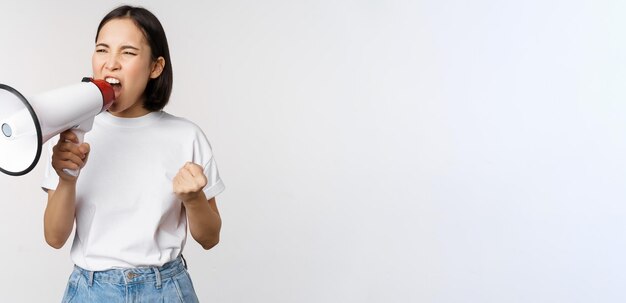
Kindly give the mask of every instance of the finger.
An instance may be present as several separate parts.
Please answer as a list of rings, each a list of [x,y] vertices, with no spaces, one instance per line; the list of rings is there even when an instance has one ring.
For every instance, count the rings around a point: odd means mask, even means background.
[[[63,160],[68,159],[72,159],[71,155],[73,155],[79,158],[80,159],[84,159],[86,155],[86,154],[81,151],[78,145],[77,145],[73,143],[62,143],[57,146],[53,149],[53,153],[52,158],[59,158]]]
[[[182,169],[178,171],[176,175],[173,179],[172,182],[176,184],[181,184],[183,182],[183,178],[182,173],[183,175]]]
[[[194,176],[198,174],[198,172],[202,172],[202,167],[199,165],[195,163],[191,162],[188,162],[182,167],[188,169]]]
[[[78,146],[78,149],[82,154],[87,155],[89,153],[90,149],[90,145],[87,143],[83,143]]]
[[[182,182],[187,183],[192,182],[193,178],[194,178],[190,171],[186,168],[184,166],[179,172],[180,178]]]
[[[60,134],[60,137],[59,142],[62,142],[69,141],[77,144],[78,142],[78,138],[75,133],[70,130],[66,130]]]
[[[77,164],[71,161],[67,160],[63,161],[57,161],[53,163],[53,167],[58,171],[61,171],[65,169],[76,170],[80,168],[81,167]]]
[[[74,150],[78,151],[78,147],[81,145],[68,141],[63,141],[65,142],[59,142],[57,145],[58,149],[62,150],[63,151],[70,151]]]
[[[192,163],[190,162],[186,162],[180,170],[181,172],[184,171],[185,171],[190,174],[191,173],[190,171],[190,167],[192,167]]]
[[[197,179],[205,179],[204,171],[203,167],[199,165],[194,163],[189,163],[191,164],[186,166],[192,176]]]
[[[181,178],[180,173],[176,175],[172,181],[175,186],[179,186],[181,183]]]
[[[172,182],[172,186],[174,193],[178,193],[179,191],[179,184],[178,177],[175,177]]]
[[[173,189],[174,193],[179,194],[188,192],[189,190],[188,186],[186,186],[186,183],[179,177],[177,177],[173,182]]]
[[[70,152],[63,152],[58,155],[58,160],[63,161],[70,161],[81,167],[84,165],[84,158],[81,158],[80,156]]]
[[[87,145],[87,151],[83,160],[84,163],[83,166],[86,165],[87,161],[89,157],[90,152],[90,148],[88,144]]]
[[[81,150],[80,146],[73,143],[69,143],[67,142],[65,143],[61,143],[56,146],[56,150],[54,149],[52,150],[56,153],[63,153],[67,152],[72,153],[76,155],[81,158],[85,158],[86,154],[82,151]],[[83,150],[89,150],[89,147],[83,147]]]
[[[74,162],[68,161],[64,161],[66,162],[63,162],[61,169],[62,170],[66,168],[72,170],[77,170],[81,168],[83,166],[79,164]]]
[[[194,190],[195,191],[200,190],[206,186],[208,181],[207,180],[206,176],[204,175],[202,171],[197,171],[197,173],[195,176],[191,176],[191,179],[188,181],[191,187],[192,186]]]
[[[203,168],[200,165],[194,164],[189,168],[191,174],[195,177],[201,176],[205,175],[204,174]]]

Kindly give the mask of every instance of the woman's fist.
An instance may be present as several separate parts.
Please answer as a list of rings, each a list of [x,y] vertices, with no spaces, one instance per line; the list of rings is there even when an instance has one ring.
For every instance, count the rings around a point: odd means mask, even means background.
[[[191,162],[187,162],[179,171],[173,180],[173,190],[177,197],[184,202],[195,199],[199,195],[201,194],[203,189],[207,184],[207,179],[201,166]]]
[[[53,147],[52,162],[53,167],[61,179],[67,181],[75,181],[77,177],[69,175],[63,171],[64,169],[77,170],[85,166],[87,161],[90,149],[89,144],[86,143],[78,144],[78,138],[72,131],[66,130],[60,134],[60,138],[57,144]]]

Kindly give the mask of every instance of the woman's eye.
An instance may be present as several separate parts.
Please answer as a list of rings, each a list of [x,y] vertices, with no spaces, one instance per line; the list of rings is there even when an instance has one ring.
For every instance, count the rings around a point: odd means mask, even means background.
[[[96,52],[99,53],[104,53],[107,51],[104,49],[96,49]]]
[[[127,55],[131,55],[134,56],[137,54],[130,52],[123,52],[123,54]]]

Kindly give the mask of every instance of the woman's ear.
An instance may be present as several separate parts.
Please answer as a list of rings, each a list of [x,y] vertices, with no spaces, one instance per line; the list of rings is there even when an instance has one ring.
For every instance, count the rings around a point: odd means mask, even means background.
[[[153,63],[152,69],[150,74],[150,78],[153,79],[159,77],[163,70],[165,66],[165,59],[162,57],[158,57]]]

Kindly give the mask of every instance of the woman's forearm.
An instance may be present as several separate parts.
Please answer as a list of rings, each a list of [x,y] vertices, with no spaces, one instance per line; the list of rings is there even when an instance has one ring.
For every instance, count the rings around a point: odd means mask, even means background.
[[[213,198],[207,201],[206,197],[203,192],[192,200],[185,201],[183,202],[186,209],[191,235],[203,248],[208,250],[218,244],[221,227],[221,219],[217,209],[215,199]]]
[[[64,245],[72,232],[75,218],[75,205],[76,183],[60,180],[56,190],[48,192],[48,201],[44,216],[44,234],[46,242],[51,246],[58,249]]]

